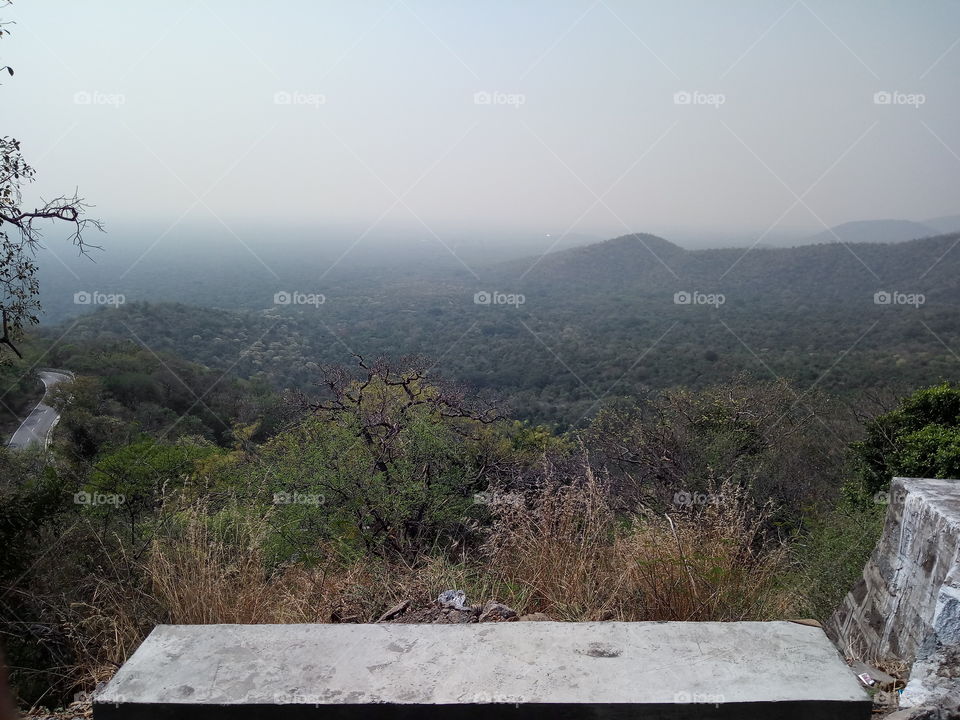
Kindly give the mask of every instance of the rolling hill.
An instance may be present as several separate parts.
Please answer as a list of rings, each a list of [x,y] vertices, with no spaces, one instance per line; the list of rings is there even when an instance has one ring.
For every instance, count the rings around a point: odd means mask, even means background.
[[[857,221],[844,223],[815,234],[805,239],[801,244],[838,243],[896,243],[936,235],[942,232],[955,232],[960,230],[960,226],[953,227],[949,230],[942,230],[924,223],[898,219],[883,219],[879,220]]]
[[[319,364],[349,362],[352,351],[368,356],[425,354],[436,362],[436,371],[510,397],[518,416],[563,424],[576,423],[612,397],[675,386],[702,387],[743,373],[791,378],[801,388],[815,385],[852,396],[865,388],[900,391],[958,376],[960,344],[960,233],[895,244],[822,245],[785,249],[733,249],[688,251],[653,235],[629,235],[599,243],[481,269],[479,281],[467,273],[421,267],[407,272],[355,274],[311,285],[306,264],[297,286],[325,293],[325,303],[314,305],[273,305],[276,283],[260,273],[239,286],[217,287],[211,275],[202,293],[223,298],[220,309],[181,304],[133,302],[85,315],[73,326],[46,329],[51,342],[67,331],[59,344],[129,342],[176,353],[222,372],[265,381],[276,387],[311,388]],[[58,363],[56,346],[48,362]]]

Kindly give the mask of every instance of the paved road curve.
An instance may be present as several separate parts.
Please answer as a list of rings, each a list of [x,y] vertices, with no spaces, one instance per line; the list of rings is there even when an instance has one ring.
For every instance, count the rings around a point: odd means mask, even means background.
[[[8,443],[9,447],[15,449],[24,449],[34,444],[39,444],[45,449],[49,445],[51,431],[59,420],[59,413],[52,407],[44,402],[48,397],[52,389],[58,384],[72,379],[71,375],[62,371],[42,370],[39,375],[45,386],[45,393],[44,397],[31,412],[13,435]]]

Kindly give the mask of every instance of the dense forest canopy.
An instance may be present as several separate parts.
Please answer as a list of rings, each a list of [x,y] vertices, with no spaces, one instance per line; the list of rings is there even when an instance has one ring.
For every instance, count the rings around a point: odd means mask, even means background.
[[[960,340],[960,316],[953,310],[960,299],[960,254],[950,252],[960,236],[948,235],[892,245],[824,245],[778,250],[742,249],[686,251],[658,237],[639,235],[488,267],[479,282],[464,271],[414,264],[391,273],[377,267],[322,276],[302,259],[284,282],[259,275],[218,275],[182,288],[183,272],[148,280],[138,293],[177,298],[180,304],[137,301],[138,291],[131,288],[122,306],[93,308],[93,312],[44,332],[43,338],[57,341],[50,362],[68,362],[70,343],[109,339],[167,351],[236,377],[264,382],[276,389],[309,389],[320,365],[348,362],[352,354],[430,357],[443,375],[505,395],[518,416],[563,427],[581,425],[611,398],[682,386],[700,388],[747,373],[762,378],[786,377],[803,389],[815,385],[849,398],[861,391],[901,394],[917,386],[953,379]],[[219,310],[203,306],[220,297]]]

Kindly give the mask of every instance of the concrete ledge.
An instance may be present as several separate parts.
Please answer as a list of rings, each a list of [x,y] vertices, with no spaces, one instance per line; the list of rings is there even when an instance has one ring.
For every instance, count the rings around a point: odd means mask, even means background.
[[[699,719],[866,720],[872,704],[821,629],[793,623],[561,623],[545,622],[454,625],[248,625],[158,626],[94,701],[95,720],[262,718],[335,718],[342,720],[392,718],[654,718],[664,720]]]
[[[181,720],[185,718],[210,718],[214,720],[260,720],[266,718],[282,718],[286,720],[427,720],[434,718],[446,720],[739,720],[847,720],[854,718],[865,720],[871,717],[869,710],[853,716],[847,704],[821,701],[808,701],[759,706],[747,703],[681,708],[674,705],[618,705],[602,704],[558,705],[548,704],[526,705],[381,705],[259,706],[242,706],[209,710],[192,706],[162,707],[130,706],[118,709],[111,714],[95,711],[94,718],[122,718],[126,720]]]

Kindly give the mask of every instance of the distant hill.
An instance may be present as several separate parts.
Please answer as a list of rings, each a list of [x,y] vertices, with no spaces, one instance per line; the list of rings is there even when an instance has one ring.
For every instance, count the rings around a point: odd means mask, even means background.
[[[798,302],[818,304],[840,301],[856,305],[872,302],[873,293],[883,290],[924,293],[931,301],[960,302],[960,252],[949,252],[960,236],[956,233],[897,243],[858,243],[855,248],[835,242],[791,248],[738,248],[685,250],[657,236],[641,234],[624,236],[585,247],[555,253],[542,257],[502,265],[502,283],[533,295],[561,296],[574,292],[579,296],[664,297],[683,290],[719,291],[743,302],[763,302],[767,307]]]
[[[941,233],[951,233],[960,232],[960,215],[949,215],[925,220],[923,224],[932,228]]]
[[[847,243],[896,243],[960,230],[960,227],[954,227],[948,230],[941,230],[924,223],[898,219],[856,221],[844,223],[796,242],[799,245],[842,242]]]
[[[551,253],[538,258],[531,258],[503,263],[500,267],[504,281],[510,281],[512,275],[517,276],[518,281],[532,284],[555,283],[557,288],[575,286],[603,286],[626,283],[628,288],[643,282],[657,283],[664,275],[671,277],[670,268],[684,263],[686,257],[700,251],[688,251],[660,237],[649,234],[632,234],[581,247]]]

